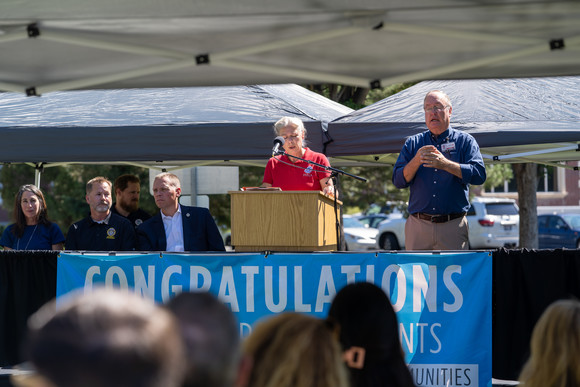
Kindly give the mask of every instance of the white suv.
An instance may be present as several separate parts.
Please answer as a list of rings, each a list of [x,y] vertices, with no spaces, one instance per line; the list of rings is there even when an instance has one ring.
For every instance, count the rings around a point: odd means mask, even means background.
[[[469,223],[469,238],[470,248],[475,249],[500,248],[500,247],[515,248],[519,246],[519,210],[514,199],[500,198],[474,197],[471,202],[471,206],[467,214],[467,218]]]
[[[469,244],[471,249],[484,249],[504,247],[513,249],[519,245],[519,210],[513,199],[499,198],[475,197],[472,201],[467,216],[469,227]],[[397,250],[405,248],[405,239],[404,230],[406,217],[385,220],[378,225],[377,248],[381,250]]]

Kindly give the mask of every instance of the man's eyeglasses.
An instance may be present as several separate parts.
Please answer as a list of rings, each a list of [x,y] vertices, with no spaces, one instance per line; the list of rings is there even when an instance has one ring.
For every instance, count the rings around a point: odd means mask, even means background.
[[[436,113],[442,112],[443,111],[450,106],[435,105],[435,106],[428,107],[424,107],[424,111],[427,112],[432,111]]]

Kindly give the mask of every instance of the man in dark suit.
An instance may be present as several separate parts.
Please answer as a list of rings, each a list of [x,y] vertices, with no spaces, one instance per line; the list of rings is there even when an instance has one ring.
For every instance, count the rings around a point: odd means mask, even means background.
[[[144,251],[169,251],[173,252],[194,251],[225,251],[225,249],[221,235],[209,211],[205,208],[184,206],[179,204],[179,198],[181,194],[180,182],[178,177],[171,173],[161,173],[154,178],[153,192],[156,205],[160,208],[160,212],[140,225],[137,229],[139,241],[139,250]]]

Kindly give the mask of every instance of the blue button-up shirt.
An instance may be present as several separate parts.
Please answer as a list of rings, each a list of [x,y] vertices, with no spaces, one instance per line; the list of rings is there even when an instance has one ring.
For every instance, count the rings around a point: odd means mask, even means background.
[[[409,210],[411,214],[420,212],[424,213],[442,215],[465,212],[469,209],[469,184],[480,185],[486,181],[486,173],[484,164],[478,144],[470,134],[450,128],[443,133],[436,137],[429,131],[415,135],[407,139],[401,151],[394,167],[392,182],[399,188],[410,187]],[[414,178],[409,182],[404,179],[403,169],[415,155],[420,148],[427,145],[434,145],[447,159],[459,163],[462,174],[462,179],[440,169],[420,166]]]

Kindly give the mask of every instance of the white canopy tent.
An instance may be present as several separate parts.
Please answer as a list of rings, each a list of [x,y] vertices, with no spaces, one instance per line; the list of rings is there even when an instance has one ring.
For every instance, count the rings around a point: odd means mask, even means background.
[[[411,2],[402,0],[299,0],[293,1],[271,0],[138,0],[3,0],[0,7],[0,90],[39,95],[58,90],[108,88],[138,88],[288,83],[334,83],[370,87],[415,80],[580,75],[580,1],[550,0],[539,1],[507,0],[499,2],[472,0],[420,0]]]

